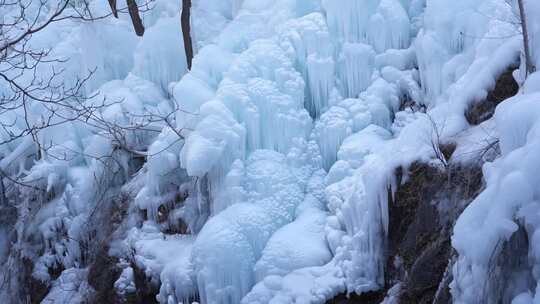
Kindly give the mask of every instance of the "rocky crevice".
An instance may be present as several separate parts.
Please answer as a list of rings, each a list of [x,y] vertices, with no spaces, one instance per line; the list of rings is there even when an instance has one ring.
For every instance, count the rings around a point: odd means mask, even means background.
[[[398,181],[402,180],[395,194],[394,199],[389,202],[389,234],[387,245],[386,285],[391,286],[399,282],[403,284],[399,298],[401,303],[450,303],[451,299],[448,286],[450,280],[444,276],[449,275],[447,270],[454,254],[451,245],[450,238],[455,221],[466,205],[478,194],[482,187],[482,171],[479,165],[451,165],[445,169],[435,165],[417,162],[412,164],[408,169],[398,169],[396,173]]]

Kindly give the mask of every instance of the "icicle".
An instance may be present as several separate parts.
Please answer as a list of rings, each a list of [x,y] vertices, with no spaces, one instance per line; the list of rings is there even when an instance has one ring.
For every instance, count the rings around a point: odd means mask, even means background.
[[[323,111],[328,105],[328,101],[331,89],[333,88],[334,82],[334,61],[332,57],[321,58],[310,54],[307,59],[307,72],[310,91],[310,100],[307,101],[306,108],[308,110],[312,117],[316,118],[320,116]]]
[[[339,64],[338,75],[341,81],[342,93],[345,97],[357,97],[359,93],[367,88],[371,82],[371,78],[374,67],[375,53],[369,45],[354,43],[345,43],[339,58]]]
[[[315,128],[322,158],[323,166],[328,171],[337,158],[337,153],[342,142],[351,132],[348,122],[349,114],[344,108],[335,106],[331,108],[321,116],[321,117]]]

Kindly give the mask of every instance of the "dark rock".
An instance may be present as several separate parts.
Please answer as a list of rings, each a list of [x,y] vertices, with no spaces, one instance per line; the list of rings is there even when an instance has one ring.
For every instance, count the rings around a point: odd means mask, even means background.
[[[146,276],[144,270],[138,267],[135,263],[131,263],[134,273],[134,278],[136,289],[136,294],[128,296],[127,301],[128,304],[151,304],[158,303],[156,297],[159,291],[159,287],[152,283],[151,279]]]
[[[342,294],[327,302],[327,304],[351,304],[355,303],[362,304],[378,304],[382,302],[384,298],[385,294],[382,290],[379,292],[370,292],[364,293],[360,295],[354,293],[349,295]]]
[[[519,228],[508,241],[500,242],[493,255],[490,265],[490,279],[485,283],[484,292],[484,297],[490,303],[497,300],[501,303],[511,303],[513,298],[523,292],[527,292],[536,288],[536,281],[533,274],[534,265],[530,262],[529,255],[529,250],[530,246],[528,233],[521,222]]]
[[[41,302],[46,296],[50,290],[50,285],[37,279],[32,276],[32,273],[34,265],[29,259],[23,258],[22,261],[24,272],[23,276],[25,285],[24,286],[24,294],[27,295],[26,301],[32,304],[42,303]]]
[[[468,203],[478,194],[482,186],[482,174],[480,165],[470,167],[450,166],[444,170],[422,163],[414,163],[408,168],[407,181],[398,187],[394,200],[389,202],[389,234],[387,247],[388,261],[385,274],[388,287],[399,281],[403,283],[400,299],[401,304],[433,303],[438,291],[438,303],[450,303],[448,284],[444,277],[452,255],[452,249],[450,241],[451,230],[456,219],[465,206],[464,202]],[[394,262],[395,258],[400,258],[403,262],[396,267]],[[395,173],[402,176],[402,169]],[[454,146],[448,150],[456,150]]]
[[[512,73],[515,68],[511,67],[506,71],[500,75],[496,82],[495,88],[488,93],[486,99],[471,105],[466,111],[465,116],[470,125],[477,125],[489,119],[493,116],[496,106],[503,101],[517,94],[519,89],[519,86],[513,77]]]
[[[432,303],[435,297],[436,292],[445,270],[447,266],[451,251],[450,244],[448,236],[443,235],[433,243],[429,244],[426,248],[415,261],[410,270],[406,280],[405,291],[402,295],[401,303]]]
[[[95,261],[90,265],[88,275],[88,283],[94,288],[95,292],[94,299],[96,303],[121,303],[121,300],[118,298],[114,288],[114,284],[121,274],[121,270],[117,265],[118,259],[107,255],[107,248],[103,248],[97,255]]]
[[[387,262],[385,269],[385,288],[381,291],[348,297],[341,295],[326,303],[331,304],[366,303],[381,303],[388,289],[401,281],[399,300],[401,304],[416,304],[431,303],[442,304],[451,303],[449,284],[451,280],[451,262],[453,255],[450,239],[452,228],[457,217],[465,207],[482,189],[482,173],[480,164],[465,167],[450,164],[447,168],[443,169],[425,163],[415,162],[408,169],[400,168],[396,169],[396,178],[399,185],[393,200],[389,200],[389,232],[386,245]],[[455,146],[450,149],[449,158]]]

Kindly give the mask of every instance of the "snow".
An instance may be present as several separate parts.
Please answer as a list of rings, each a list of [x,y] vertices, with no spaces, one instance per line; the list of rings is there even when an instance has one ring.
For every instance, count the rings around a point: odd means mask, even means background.
[[[66,303],[70,303],[81,304],[87,302],[90,295],[89,292],[91,288],[86,281],[87,270],[83,269],[72,268],[64,270],[61,275],[53,284],[51,290],[43,300],[44,303],[57,303],[61,304]]]
[[[175,303],[186,300],[197,293],[194,284],[194,278],[188,270],[192,267],[190,257],[194,240],[189,236],[184,236],[166,235],[160,232],[158,228],[148,222],[139,229],[134,228],[130,231],[126,241],[129,247],[135,254],[134,258],[136,266],[140,268],[152,282],[156,285],[160,284],[160,291],[157,297],[158,301],[165,303],[172,301]],[[134,284],[133,277],[133,270],[130,266],[126,266],[123,271],[119,279],[115,283],[116,287],[125,292],[129,292],[129,288]]]
[[[288,303],[321,303],[330,298],[336,293],[344,290],[342,275],[339,269],[328,263],[328,266],[314,267],[308,267],[296,270],[283,277],[277,276],[270,276],[266,278],[261,282],[254,286],[251,292],[245,296],[241,303],[254,303],[256,304],[269,303],[283,304]]]
[[[331,254],[324,240],[324,226],[326,218],[326,214],[320,210],[320,203],[313,197],[306,197],[306,201],[302,203],[301,207],[305,208],[299,216],[297,216],[293,222],[284,226],[274,233],[263,250],[261,258],[256,263],[254,269],[257,282],[269,276],[276,275],[283,276],[294,270],[306,267],[313,266],[323,265],[331,259]],[[302,206],[309,205],[309,207]]]

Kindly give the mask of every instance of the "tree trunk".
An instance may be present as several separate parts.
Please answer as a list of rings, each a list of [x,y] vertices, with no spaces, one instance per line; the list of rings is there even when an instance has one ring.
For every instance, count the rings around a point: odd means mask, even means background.
[[[0,208],[2,208],[7,207],[8,203],[6,192],[5,190],[4,177],[3,171],[0,171]]]
[[[183,1],[181,17],[181,24],[183,36],[185,52],[187,63],[188,70],[191,70],[193,55],[193,50],[191,37],[190,32],[190,20],[191,0],[181,0]]]
[[[519,11],[520,15],[522,31],[523,40],[526,71],[526,76],[527,76],[535,72],[536,69],[532,60],[530,52],[529,41],[529,37],[527,25],[527,22],[523,0],[518,0]]]
[[[115,18],[118,18],[118,13],[117,9],[116,0],[108,0],[109,4],[111,8],[111,10]]]
[[[134,29],[138,37],[139,36],[143,36],[145,30],[144,26],[140,17],[139,10],[138,6],[135,0],[126,0],[128,8],[129,13],[133,24]]]

